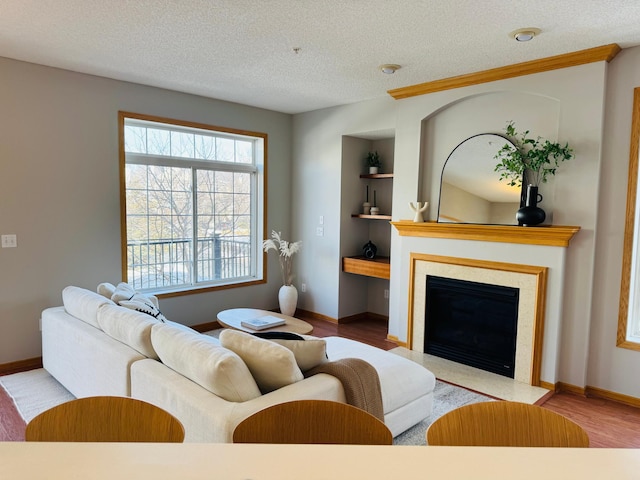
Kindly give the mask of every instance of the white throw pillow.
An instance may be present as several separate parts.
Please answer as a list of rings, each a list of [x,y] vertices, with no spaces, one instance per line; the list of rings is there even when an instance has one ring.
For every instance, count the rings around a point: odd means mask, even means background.
[[[152,343],[161,360],[165,365],[193,381],[214,394],[228,401],[235,402],[244,402],[258,397],[262,394],[247,366],[237,354],[221,346],[217,339],[191,331],[186,327],[181,327],[171,323],[157,323],[152,327],[151,336]]]
[[[157,308],[159,308],[158,298],[154,295],[141,293],[136,291],[128,284],[124,282],[120,282],[109,297],[113,302],[118,303],[122,301],[139,300],[150,302]],[[107,287],[103,286],[103,290],[106,292]]]
[[[114,292],[111,297],[111,300],[116,303],[123,301],[127,301],[132,299],[136,292],[130,285],[124,282],[120,282],[117,286]]]
[[[105,304],[98,309],[97,316],[97,320],[100,327],[104,332],[113,338],[129,346],[149,358],[158,359],[158,356],[153,347],[151,340],[151,327],[160,322],[146,314],[112,304]]]
[[[167,320],[159,310],[157,298],[154,296],[147,295],[137,292],[128,284],[124,282],[120,282],[111,296],[112,301],[120,305],[149,315],[163,322]]]
[[[74,286],[67,286],[62,293],[63,304],[67,313],[90,324],[96,328],[100,328],[97,319],[97,312],[99,307],[104,304],[113,304],[112,301],[95,292],[82,288]]]
[[[97,286],[97,293],[107,298],[111,299],[111,298],[115,292],[116,288],[114,285],[108,282],[103,282]]]
[[[301,335],[284,332],[257,332],[252,335],[272,341],[287,348],[293,352],[297,364],[303,373],[318,365],[328,361],[326,350],[326,340],[307,335]]]
[[[138,312],[149,315],[159,321],[163,322],[167,321],[166,317],[160,312],[160,310],[147,299],[134,295],[133,300],[125,301],[120,301],[119,305]]]
[[[219,338],[222,346],[231,350],[238,354],[246,364],[262,392],[266,393],[296,382],[304,378],[302,373],[296,362],[295,356],[291,350],[269,340],[262,339],[245,332],[229,329],[224,329],[220,334]]]

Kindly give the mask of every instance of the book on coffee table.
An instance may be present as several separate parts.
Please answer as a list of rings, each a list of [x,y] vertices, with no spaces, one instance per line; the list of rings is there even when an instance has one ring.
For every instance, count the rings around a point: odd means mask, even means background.
[[[241,325],[248,328],[256,330],[261,330],[269,328],[286,324],[286,322],[284,319],[277,317],[268,315],[252,319],[244,320],[241,321]]]

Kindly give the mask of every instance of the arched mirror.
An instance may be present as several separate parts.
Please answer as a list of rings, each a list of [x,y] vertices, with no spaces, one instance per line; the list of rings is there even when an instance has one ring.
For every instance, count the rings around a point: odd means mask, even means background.
[[[507,143],[514,145],[508,138],[498,134],[483,133],[468,138],[456,146],[449,155],[442,170],[438,211],[438,222],[484,224],[517,225],[516,212],[521,206],[522,188],[518,186],[509,186],[507,181],[499,181],[499,175],[495,170],[498,161],[494,158],[500,148]]]
[[[640,221],[638,217],[640,212],[637,187],[638,179],[639,148],[640,136],[640,88],[635,88],[634,93],[628,177],[627,197],[621,283],[617,339],[617,346],[640,351],[640,241],[639,237]]]

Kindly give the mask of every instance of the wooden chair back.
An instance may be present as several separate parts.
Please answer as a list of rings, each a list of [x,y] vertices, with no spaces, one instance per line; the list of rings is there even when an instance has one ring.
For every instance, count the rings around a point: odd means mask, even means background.
[[[26,441],[73,442],[165,442],[178,443],[184,440],[184,428],[180,421],[164,410],[147,402],[127,397],[98,396],[75,399],[52,408],[33,418],[27,425],[25,435]]]
[[[541,407],[524,403],[505,401],[488,401],[464,406],[449,412],[434,421],[429,427],[426,433],[427,445],[469,446],[508,446],[531,447],[589,447],[589,438],[584,429],[574,422],[559,414]]]
[[[392,434],[386,425],[372,414],[351,405],[338,402],[318,400],[302,400],[277,404],[257,412],[244,420],[235,428],[233,435],[233,443],[310,444],[348,444],[371,445],[392,445]]]

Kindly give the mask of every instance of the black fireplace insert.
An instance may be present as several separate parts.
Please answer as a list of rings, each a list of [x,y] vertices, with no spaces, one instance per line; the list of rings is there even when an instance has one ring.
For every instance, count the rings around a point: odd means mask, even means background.
[[[518,311],[519,289],[510,287],[433,276],[427,275],[424,352],[487,371],[514,378]]]

